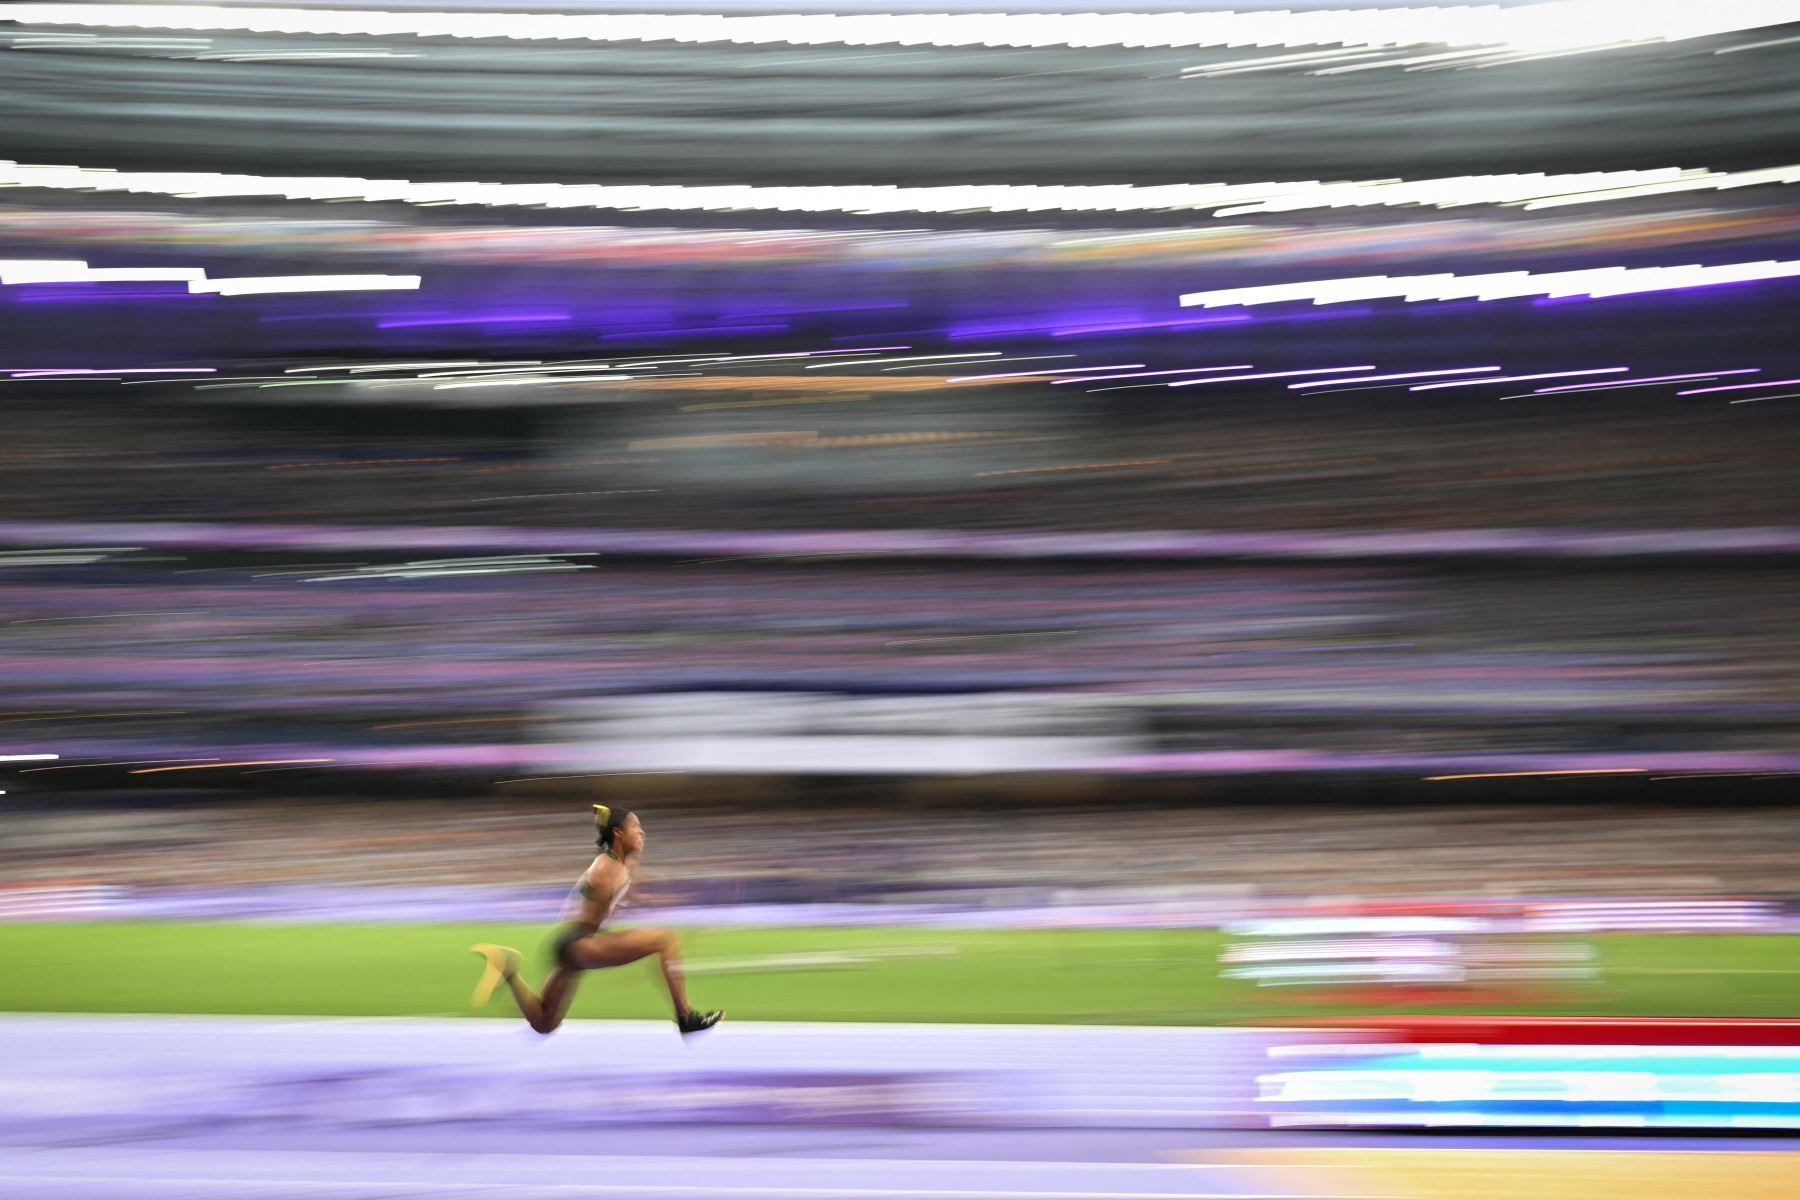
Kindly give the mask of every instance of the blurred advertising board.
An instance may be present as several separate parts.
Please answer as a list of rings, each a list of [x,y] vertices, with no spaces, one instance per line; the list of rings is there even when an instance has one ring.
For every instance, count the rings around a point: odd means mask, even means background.
[[[671,771],[758,774],[950,774],[1074,770],[1111,755],[1135,753],[1142,748],[1128,709],[1103,697],[976,694],[871,697],[828,693],[756,692],[685,692],[611,697],[564,705],[547,719],[563,770]]]

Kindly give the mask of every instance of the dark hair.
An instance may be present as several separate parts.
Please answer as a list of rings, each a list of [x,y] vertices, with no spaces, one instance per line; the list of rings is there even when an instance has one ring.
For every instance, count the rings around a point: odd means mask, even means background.
[[[603,851],[609,849],[616,833],[634,814],[628,810],[615,810],[603,805],[594,805],[598,848]]]

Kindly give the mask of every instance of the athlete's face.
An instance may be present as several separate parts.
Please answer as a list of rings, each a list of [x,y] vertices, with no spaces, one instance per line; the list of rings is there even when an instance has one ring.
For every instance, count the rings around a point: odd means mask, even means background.
[[[615,839],[622,854],[641,854],[646,843],[646,837],[641,823],[635,814],[630,814],[618,828]]]

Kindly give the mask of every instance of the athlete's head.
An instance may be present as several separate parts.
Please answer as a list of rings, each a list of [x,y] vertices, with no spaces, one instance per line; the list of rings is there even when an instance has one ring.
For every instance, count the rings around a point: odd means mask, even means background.
[[[611,850],[618,857],[641,853],[645,843],[645,834],[641,823],[634,812],[623,810],[616,810],[604,805],[594,805],[598,848],[603,851]]]

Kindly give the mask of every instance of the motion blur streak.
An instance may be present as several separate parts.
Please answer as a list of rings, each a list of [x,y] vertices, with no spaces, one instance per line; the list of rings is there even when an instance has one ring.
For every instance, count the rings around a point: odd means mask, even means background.
[[[316,292],[378,290],[416,290],[422,281],[418,276],[356,275],[322,275],[312,276],[250,277],[194,280],[189,283],[189,290],[198,293],[212,293],[225,296],[265,294],[287,292]]]
[[[1715,0],[1700,10],[1675,0],[1562,0],[1513,8],[1494,5],[1294,12],[861,14],[831,15],[592,14],[381,12],[322,9],[205,6],[23,3],[15,6],[15,20],[48,25],[258,31],[307,34],[614,41],[730,42],[735,44],[998,46],[1416,45],[1433,44],[1481,47],[1472,53],[1570,53],[1703,37],[1788,23],[1793,11],[1780,0]]]
[[[760,211],[875,214],[1003,212],[1149,212],[1211,209],[1215,217],[1365,206],[1425,206],[1448,208],[1490,203],[1548,207],[1695,191],[1800,183],[1800,165],[1736,172],[1675,168],[1631,171],[1475,176],[1422,180],[1314,181],[1121,186],[1114,185],[814,186],[780,187],[750,185],[680,186],[533,183],[419,183],[395,179],[280,177],[194,172],[121,171],[0,161],[0,187],[155,194],[193,198],[281,197],[296,200],[396,202],[418,205],[512,206],[637,211]]]
[[[1318,304],[1391,297],[1413,302],[1467,299],[1487,301],[1537,295],[1606,297],[1800,277],[1800,260],[1642,268],[1612,267],[1534,275],[1523,270],[1471,276],[1441,275],[1391,278],[1378,276],[1183,294],[1180,298],[1182,305],[1211,307],[1264,304],[1305,300]]]
[[[571,1196],[1303,1200],[1750,1200],[1787,1194],[1800,1139],[1800,809],[1800,421],[1799,7],[1791,0],[768,0],[262,0],[0,4],[0,1194],[72,1200],[567,1200]]]

